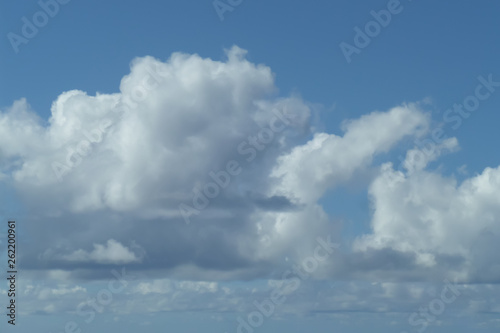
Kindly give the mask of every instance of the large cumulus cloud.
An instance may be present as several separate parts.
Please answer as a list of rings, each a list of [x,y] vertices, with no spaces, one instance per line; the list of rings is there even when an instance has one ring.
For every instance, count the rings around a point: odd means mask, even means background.
[[[49,120],[40,119],[23,98],[0,113],[0,174],[3,185],[12,188],[25,206],[24,222],[32,240],[23,253],[25,267],[44,274],[62,270],[82,278],[101,278],[110,267],[121,265],[146,272],[152,278],[182,278],[207,280],[250,279],[271,275],[289,259],[299,262],[308,255],[318,236],[328,235],[340,244],[341,226],[334,216],[328,215],[319,202],[326,192],[355,180],[357,173],[370,169],[373,177],[365,184],[373,203],[372,231],[335,254],[318,276],[322,278],[409,279],[442,278],[446,270],[463,279],[478,280],[478,270],[486,270],[482,278],[491,281],[499,278],[498,266],[487,266],[492,257],[488,249],[498,232],[498,169],[491,168],[461,183],[426,167],[444,151],[454,151],[459,145],[453,137],[439,145],[434,152],[418,162],[411,158],[416,152],[409,149],[405,170],[397,171],[389,164],[375,165],[404,140],[425,136],[430,128],[431,118],[418,103],[400,105],[383,112],[377,111],[343,123],[341,134],[313,132],[310,122],[311,106],[298,96],[279,96],[271,68],[247,61],[244,50],[233,46],[223,62],[175,52],[165,62],[148,56],[132,60],[129,74],[122,78],[117,93],[91,95],[77,90],[64,92],[53,102]],[[222,173],[217,195],[207,198],[206,186]],[[206,204],[201,207],[195,198],[204,192]],[[190,206],[190,223],[186,224],[186,212],[178,208]],[[228,168],[239,171],[228,178]]]

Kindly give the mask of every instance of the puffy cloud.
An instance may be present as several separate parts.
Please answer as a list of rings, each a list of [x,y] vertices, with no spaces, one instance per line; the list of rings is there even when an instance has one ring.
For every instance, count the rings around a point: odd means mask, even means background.
[[[108,240],[106,245],[96,244],[93,245],[94,249],[90,252],[81,249],[77,250],[70,254],[62,256],[62,259],[71,262],[93,262],[101,264],[124,264],[138,262],[142,260],[136,254],[120,243],[113,239]]]
[[[372,234],[359,237],[353,247],[359,251],[370,251],[374,249],[390,248],[402,252],[414,253],[418,264],[430,267],[437,266],[437,256],[458,256],[466,260],[457,273],[462,279],[497,281],[500,276],[498,266],[491,265],[491,253],[498,250],[497,242],[492,240],[500,234],[500,168],[487,168],[480,174],[464,180],[460,183],[452,176],[446,177],[435,171],[425,170],[426,160],[413,158],[418,150],[410,150],[404,163],[408,172],[394,170],[391,164],[384,164],[381,168],[380,174],[372,183],[369,190],[373,205]],[[456,139],[448,139],[436,149],[436,154],[440,154],[442,150],[454,150],[457,145]]]
[[[50,118],[45,125],[23,99],[1,114],[0,129],[7,140],[0,141],[1,163],[5,181],[13,187],[29,209],[37,214],[26,218],[32,232],[40,236],[27,252],[25,261],[28,266],[53,270],[81,268],[100,270],[91,264],[138,263],[141,257],[121,245],[137,241],[147,253],[143,269],[178,267],[180,271],[207,270],[227,272],[239,270],[262,272],[260,265],[267,265],[299,238],[289,236],[282,225],[280,232],[270,234],[279,251],[271,250],[276,255],[264,254],[257,239],[264,236],[257,225],[259,217],[269,211],[268,223],[275,223],[276,213],[293,209],[293,205],[285,198],[266,195],[270,171],[278,155],[292,146],[294,141],[309,133],[309,106],[298,97],[278,97],[274,83],[274,76],[269,67],[253,64],[245,59],[246,51],[234,47],[227,51],[227,61],[215,61],[195,55],[175,53],[165,62],[149,57],[132,60],[130,73],[122,79],[119,93],[92,96],[77,90],[62,93],[52,105]],[[210,200],[210,205],[193,217],[194,226],[186,226],[178,205],[185,204],[192,206],[195,196],[206,184],[215,182],[214,176],[225,170],[229,161],[236,161],[244,172],[231,178],[229,184],[220,189],[220,195]],[[307,228],[304,216],[299,220],[289,211],[287,219],[297,228]],[[323,215],[323,231],[329,228]]]
[[[276,118],[275,113],[279,112],[295,119],[283,132],[278,133],[269,146],[283,147],[287,145],[285,133],[308,126],[309,109],[300,99],[292,97],[286,98],[273,97],[275,91],[273,74],[268,67],[253,64],[244,59],[245,51],[235,47],[227,52],[228,61],[219,62],[193,55],[174,53],[166,63],[150,57],[135,59],[131,65],[131,73],[122,79],[120,93],[89,96],[83,91],[71,91],[61,94],[51,107],[52,114],[47,126],[43,125],[24,100],[16,102],[14,106],[1,115],[0,131],[3,135],[0,146],[3,169],[11,173],[15,185],[27,198],[28,202],[56,213],[66,210],[80,212],[110,208],[119,211],[140,211],[146,216],[173,217],[179,216],[178,204],[192,199],[194,189],[208,181],[210,171],[223,170],[230,159],[248,157],[237,152],[239,145],[255,135]],[[260,152],[261,148],[252,148],[250,142],[243,150]],[[43,197],[42,192],[51,194],[49,198]]]
[[[0,113],[0,167],[2,182],[12,187],[27,208],[26,227],[36,240],[21,253],[26,268],[43,271],[42,276],[55,276],[62,280],[104,278],[110,265],[122,264],[148,273],[151,279],[218,280],[262,278],[286,266],[286,260],[298,262],[310,255],[317,237],[331,235],[334,242],[340,242],[341,224],[318,203],[326,192],[353,180],[357,173],[366,171],[404,140],[423,137],[430,126],[429,115],[417,104],[400,105],[384,112],[377,111],[343,123],[342,134],[312,132],[309,122],[311,112],[307,102],[296,96],[278,97],[271,68],[247,61],[244,50],[233,46],[224,61],[216,61],[195,55],[175,53],[164,62],[150,57],[136,58],[131,64],[130,73],[122,79],[117,93],[92,96],[77,90],[62,93],[54,102],[47,123],[40,119],[24,99]],[[382,271],[389,268],[400,279],[421,278],[451,267],[454,274],[466,264],[478,268],[467,271],[471,280],[480,267],[484,269],[486,281],[499,277],[499,267],[486,265],[493,260],[487,249],[497,235],[498,197],[498,169],[489,169],[459,185],[454,179],[425,169],[445,151],[455,151],[458,147],[456,139],[448,139],[430,153],[417,160],[418,150],[408,150],[404,173],[385,163],[368,188],[373,202],[372,234],[359,237],[352,253],[337,254],[313,277],[372,278],[376,275],[387,278]],[[168,288],[168,284],[156,282],[140,286],[144,295]],[[191,222],[188,226],[179,208],[183,204],[193,208]],[[229,175],[228,164],[236,162],[241,172]],[[215,187],[218,195],[209,195]]]
[[[333,134],[321,133],[315,134],[313,139],[304,145],[295,147],[289,154],[281,156],[272,173],[273,178],[278,176],[281,180],[274,190],[274,192],[294,199],[300,202],[309,203],[317,201],[324,194],[326,190],[348,180],[359,168],[368,167],[376,154],[385,153],[405,136],[422,134],[428,126],[428,117],[418,109],[416,104],[393,108],[387,112],[374,112],[359,119],[345,122],[343,126],[345,133],[342,137]]]

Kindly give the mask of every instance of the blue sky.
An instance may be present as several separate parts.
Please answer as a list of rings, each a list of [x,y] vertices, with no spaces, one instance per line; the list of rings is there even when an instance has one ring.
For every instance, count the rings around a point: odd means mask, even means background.
[[[141,279],[132,283],[83,330],[133,332],[145,327],[157,332],[168,326],[174,331],[237,332],[237,317],[251,313],[253,301],[260,302],[291,263],[307,259],[320,236],[330,235],[342,247],[279,309],[256,332],[287,332],[313,330],[318,332],[417,331],[419,325],[408,324],[409,315],[438,296],[445,279],[458,281],[464,289],[456,302],[426,328],[430,331],[498,331],[500,304],[488,295],[499,295],[500,270],[493,264],[495,248],[488,249],[500,232],[500,212],[497,207],[500,159],[494,148],[499,139],[500,78],[498,32],[499,3],[483,1],[436,2],[426,1],[254,1],[219,1],[233,10],[218,14],[213,1],[68,1],[24,44],[13,46],[8,34],[23,35],[23,24],[43,9],[38,1],[30,1],[1,3],[0,92],[0,186],[2,219],[15,217],[24,224],[20,238],[25,280],[20,286],[24,293],[19,328],[23,333],[42,326],[53,332],[63,331],[64,323],[73,320],[81,326],[82,320],[74,308],[107,286],[111,270],[123,267],[141,274]],[[191,202],[193,190],[211,180],[208,172],[226,170],[229,160],[237,160],[243,171],[203,209],[190,224],[185,224],[177,209],[180,203]],[[272,123],[275,110],[289,110],[294,120],[286,129],[274,132],[274,139],[248,163],[237,147],[249,136]],[[355,28],[365,29],[375,13],[386,12],[390,6],[398,7],[387,25],[347,61],[340,44],[356,45]],[[94,134],[102,120],[111,120],[76,167],[69,167],[62,178],[54,174],[54,162],[65,160],[67,148],[81,144],[84,130]],[[152,67],[168,73],[134,110],[110,112],[132,95]],[[479,103],[466,119],[449,109],[467,100]],[[423,151],[415,142],[430,141],[433,152],[425,154],[423,165],[410,157]],[[434,129],[440,129],[449,140],[432,140]]]

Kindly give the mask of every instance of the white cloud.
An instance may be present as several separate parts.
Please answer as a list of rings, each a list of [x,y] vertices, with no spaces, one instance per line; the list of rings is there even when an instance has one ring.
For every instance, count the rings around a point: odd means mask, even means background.
[[[483,270],[483,278],[498,277],[498,268],[484,267],[483,263],[490,260],[492,252],[500,250],[493,238],[500,233],[499,217],[500,213],[500,168],[486,168],[482,173],[458,183],[453,176],[446,177],[435,171],[425,170],[419,161],[417,167],[411,161],[412,154],[408,154],[405,165],[410,166],[408,173],[394,170],[391,164],[383,165],[379,176],[375,179],[370,187],[370,194],[373,204],[372,234],[358,238],[354,245],[356,250],[365,251],[372,249],[391,248],[398,251],[415,253],[419,264],[432,267],[436,264],[436,255],[460,256],[466,260],[466,264],[462,266],[462,278],[472,274],[479,269]],[[456,140],[445,143],[439,150],[452,148],[456,144]]]
[[[374,156],[386,152],[405,136],[422,134],[428,126],[428,117],[418,109],[417,105],[408,105],[394,108],[386,112],[374,112],[361,118],[344,123],[343,127],[345,134],[341,137],[333,134],[317,133],[312,140],[304,145],[296,147],[288,154],[280,157],[277,165],[273,171],[272,176],[282,178],[274,192],[305,203],[315,202],[323,195],[326,190],[348,180],[359,169],[369,166]]]
[[[268,67],[253,64],[244,59],[245,51],[235,47],[228,51],[228,62],[219,62],[193,55],[174,53],[166,63],[149,57],[135,59],[131,66],[131,73],[122,80],[119,93],[90,96],[78,90],[62,93],[52,105],[48,126],[44,126],[24,100],[16,102],[6,113],[0,114],[0,148],[3,164],[8,166],[16,187],[24,194],[31,205],[38,204],[39,209],[51,209],[53,213],[63,211],[82,212],[109,208],[118,211],[133,211],[152,216],[179,216],[178,203],[191,200],[194,188],[207,180],[209,171],[223,169],[228,161],[237,156],[237,146],[250,135],[254,135],[274,117],[273,110],[287,111],[297,119],[290,129],[304,127],[308,120],[309,110],[299,98],[275,98],[274,76]],[[284,136],[274,142],[284,144]],[[41,194],[51,192],[47,199]]]
[[[62,256],[62,259],[72,262],[93,262],[101,264],[124,264],[138,262],[142,260],[136,254],[115,240],[111,239],[107,241],[106,245],[96,244],[93,245],[94,249],[90,252],[81,249],[77,250],[70,254]]]
[[[383,164],[379,175],[370,174],[374,161],[390,159],[389,152],[405,140],[423,137],[430,126],[430,116],[417,104],[406,104],[343,122],[343,134],[314,133],[309,125],[310,112],[309,104],[296,96],[280,97],[274,84],[274,75],[268,66],[252,64],[245,57],[246,51],[233,47],[223,62],[176,52],[164,62],[150,57],[136,58],[131,64],[130,73],[122,79],[117,93],[92,96],[77,90],[62,93],[52,105],[50,119],[45,124],[23,99],[0,113],[0,180],[13,188],[32,214],[24,220],[36,239],[26,250],[25,265],[65,281],[75,277],[102,278],[105,264],[137,264],[156,278],[168,276],[188,280],[254,279],[284,266],[284,257],[296,262],[309,255],[317,236],[331,235],[336,242],[341,234],[341,223],[327,214],[319,202],[326,192],[354,180],[358,174],[369,173],[369,194],[373,201],[372,234],[358,238],[351,253],[335,257],[336,262],[318,273],[323,278],[328,271],[345,276],[381,273],[367,261],[384,260],[388,254],[402,267],[407,254],[416,255],[417,264],[428,269],[437,268],[444,257],[467,261],[469,276],[483,267],[489,279],[500,277],[500,267],[486,265],[494,258],[486,244],[494,246],[498,228],[498,169],[488,169],[458,185],[455,179],[427,169],[430,162],[437,160],[442,152],[457,150],[457,139],[448,139],[420,160],[413,158],[419,150],[408,150],[405,172],[395,171],[390,164]],[[224,170],[230,160],[237,160],[244,170],[196,217],[196,222],[187,227],[178,209],[180,203],[191,204],[197,190],[212,179],[209,173]],[[293,120],[262,149],[250,142],[274,118],[277,110]],[[152,283],[141,287],[145,295],[169,286]],[[255,158],[248,160],[249,155],[237,151],[242,142],[255,151]],[[125,247],[135,239],[144,249]],[[92,270],[95,275],[83,273],[75,268]],[[408,264],[409,275],[415,267]]]

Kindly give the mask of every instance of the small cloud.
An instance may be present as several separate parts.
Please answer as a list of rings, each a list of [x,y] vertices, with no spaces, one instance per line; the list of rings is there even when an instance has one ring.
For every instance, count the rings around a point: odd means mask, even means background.
[[[63,260],[74,262],[95,262],[101,264],[125,264],[129,263],[140,262],[141,258],[137,257],[135,253],[130,250],[114,239],[108,240],[106,245],[97,244],[93,244],[94,250],[90,252],[80,249],[68,255],[63,256]]]

